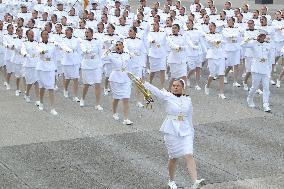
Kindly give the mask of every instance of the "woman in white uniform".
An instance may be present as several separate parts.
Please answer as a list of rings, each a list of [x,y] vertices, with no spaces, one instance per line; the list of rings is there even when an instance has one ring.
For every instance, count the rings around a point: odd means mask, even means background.
[[[38,107],[40,111],[44,109],[43,105],[43,101],[45,90],[47,89],[49,93],[49,101],[51,108],[50,114],[54,115],[58,115],[54,108],[54,94],[55,78],[56,62],[55,57],[56,49],[54,45],[55,44],[49,43],[49,35],[47,31],[42,31],[41,33],[41,37],[42,41],[38,46],[39,60],[36,67],[37,72],[38,76],[38,80],[40,91],[40,103]]]
[[[39,86],[37,81],[37,77],[36,66],[38,62],[39,55],[37,50],[38,48],[38,44],[34,39],[34,34],[33,30],[30,29],[26,31],[26,35],[28,39],[25,43],[24,41],[21,51],[21,53],[25,58],[26,56],[25,61],[23,65],[26,84],[26,90],[25,97],[24,97],[27,103],[31,102],[30,101],[30,90],[33,85],[34,85],[36,98],[39,99]],[[38,105],[40,101],[36,101],[36,105]]]
[[[108,55],[102,57],[104,61],[109,61],[112,67],[112,70],[109,78],[110,84],[113,100],[112,108],[113,112],[113,117],[115,120],[119,120],[119,116],[117,112],[117,108],[119,100],[123,100],[123,107],[124,119],[123,124],[127,125],[131,125],[134,123],[128,119],[129,107],[129,100],[131,93],[131,82],[127,74],[128,71],[130,71],[130,55],[124,51],[124,47],[123,42],[119,41],[117,41],[115,45],[115,51],[111,52],[110,51]]]
[[[155,22],[153,24],[153,30],[149,32],[148,37],[149,52],[148,52],[150,68],[150,82],[151,84],[154,78],[155,74],[155,73],[159,72],[160,74],[160,82],[161,88],[164,88],[165,79],[166,63],[166,52],[167,50],[166,33],[160,30],[160,28],[159,23]]]
[[[204,36],[207,43],[208,48],[206,57],[208,61],[208,66],[210,74],[208,78],[207,84],[205,86],[205,94],[209,96],[209,88],[213,79],[215,76],[219,76],[219,98],[224,99],[226,99],[226,96],[224,94],[224,85],[225,65],[225,54],[224,47],[223,43],[224,43],[222,35],[218,33],[214,33],[216,32],[216,27],[215,23],[211,23],[210,22],[209,27],[210,32]]]
[[[101,58],[102,54],[102,50],[103,46],[102,41],[96,38],[93,38],[93,31],[91,28],[87,28],[85,32],[85,40],[81,41],[81,48],[83,55],[83,60],[81,64],[82,74],[82,78],[84,86],[83,89],[83,93],[82,97],[80,101],[80,105],[82,108],[85,104],[84,101],[90,85],[95,85],[96,106],[95,107],[96,110],[102,111],[103,109],[100,104],[100,97],[101,91],[100,91],[102,79],[102,62]]]
[[[186,50],[187,46],[186,39],[183,35],[179,34],[180,28],[181,27],[177,24],[173,24],[172,29],[172,33],[168,36],[167,41],[169,48],[169,54],[167,62],[168,62],[170,68],[171,76],[171,82],[170,80],[169,88],[170,88],[174,79],[178,79],[181,78],[186,81],[187,72],[186,55]]]
[[[165,143],[168,151],[169,158],[168,167],[169,175],[170,179],[168,185],[172,189],[177,189],[175,178],[176,162],[178,158],[184,158],[186,161],[188,171],[194,183],[193,188],[198,188],[204,183],[204,179],[197,180],[197,175],[196,166],[195,162],[193,158],[193,150],[194,130],[192,122],[192,111],[193,113],[191,98],[183,94],[185,87],[185,81],[181,79],[173,81],[171,88],[171,92],[164,91],[160,90],[146,81],[144,85],[151,93],[164,102],[166,109],[167,116],[160,129],[164,136]]]
[[[136,38],[137,32],[137,28],[133,26],[133,27],[130,28],[128,33],[129,37],[127,37],[124,41],[125,48],[127,49],[131,57],[130,62],[132,75],[133,73],[136,77],[141,79],[143,74],[143,69],[145,65],[144,54],[146,53],[146,49],[144,45],[143,40],[137,37]],[[145,106],[141,103],[142,99],[141,93],[136,87],[136,94],[137,104],[136,102],[137,107],[142,107]]]
[[[23,76],[23,63],[25,60],[23,56],[21,54],[22,43],[24,42],[23,31],[22,27],[20,27],[16,29],[16,33],[17,37],[13,39],[14,53],[12,57],[11,58],[11,63],[14,64],[14,68],[16,80],[16,88],[15,95],[18,96],[19,96],[21,92],[20,89],[20,83],[21,79]]]
[[[81,53],[80,44],[78,38],[74,37],[73,34],[73,30],[71,27],[67,27],[65,31],[66,38],[59,45],[64,52],[63,56],[62,65],[64,76],[64,98],[68,98],[69,94],[68,93],[68,87],[71,80],[73,80],[73,101],[78,102],[80,102],[80,99],[78,97],[78,87],[79,71],[81,59]]]
[[[3,43],[6,48],[5,52],[4,61],[6,73],[6,83],[3,85],[6,85],[6,89],[9,90],[10,90],[10,80],[11,76],[14,71],[14,65],[11,61],[11,57],[13,56],[14,52],[13,38],[16,37],[13,32],[14,32],[14,28],[12,24],[8,24],[7,29],[7,34],[4,35],[3,39]]]

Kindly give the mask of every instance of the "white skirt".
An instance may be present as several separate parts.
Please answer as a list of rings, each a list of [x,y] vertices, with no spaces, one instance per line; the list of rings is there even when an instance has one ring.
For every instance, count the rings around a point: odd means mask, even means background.
[[[187,75],[187,65],[186,63],[176,64],[172,63],[168,65],[170,66],[171,79],[172,78],[174,78],[175,79],[183,77]]]
[[[203,63],[202,59],[201,54],[200,56],[188,57],[187,58],[187,66],[188,70],[193,70],[197,68],[198,66],[198,68],[202,68],[202,61]]]
[[[3,47],[0,47],[0,51],[0,57],[2,57],[0,61],[0,67],[1,67],[5,66],[5,62],[3,58],[5,55],[5,53],[3,52],[1,52],[2,51],[1,48]]]
[[[38,70],[37,73],[38,73],[38,77],[39,87],[41,88],[50,89],[54,89],[55,83],[55,71],[44,71]]]
[[[129,99],[131,94],[131,82],[122,83],[112,82],[111,80],[110,85],[113,99]]]
[[[9,61],[6,62],[6,67],[7,73],[14,73],[15,69],[15,64],[13,62]]]
[[[224,58],[220,59],[208,59],[208,66],[210,74],[210,76],[214,77],[215,76],[220,76],[225,75],[225,62]]]
[[[185,155],[193,154],[193,144],[194,134],[185,136],[177,136],[169,134],[165,134],[164,137],[165,144],[167,148],[169,157],[171,159],[175,158],[179,158]]]
[[[24,75],[26,82],[26,84],[33,84],[38,81],[37,73],[36,69],[33,67],[24,67]]]
[[[226,67],[231,66],[239,65],[240,63],[241,54],[240,56],[240,50],[236,50],[238,51],[226,51],[226,56],[227,58],[225,62],[226,63]]]
[[[93,85],[94,84],[101,83],[102,81],[102,70],[100,69],[82,69],[82,76],[83,84]]]
[[[166,58],[157,58],[149,57],[150,72],[153,72],[151,73],[156,72],[166,70]]]
[[[18,78],[19,78],[23,77],[24,73],[23,72],[23,68],[22,64],[15,64],[14,69],[15,73],[15,77]]]
[[[79,70],[80,65],[79,64],[77,65],[63,65],[62,68],[64,75],[65,79],[78,79],[80,77]]]

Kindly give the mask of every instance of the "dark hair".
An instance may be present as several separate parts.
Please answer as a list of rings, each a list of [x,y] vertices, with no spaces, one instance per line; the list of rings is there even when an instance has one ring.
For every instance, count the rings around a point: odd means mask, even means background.
[[[47,32],[48,35],[48,31],[44,30],[41,32],[41,37],[45,31],[46,32]]]
[[[178,29],[179,31],[180,29],[180,28],[179,24],[173,24],[174,27],[175,25]]]
[[[93,34],[93,30],[94,29],[90,28],[85,29]]]
[[[69,31],[73,32],[73,28],[71,27],[67,27],[66,30],[71,30]]]
[[[134,26],[130,27],[130,29],[132,29],[136,34],[137,32],[137,28]]]
[[[115,26],[113,24],[109,23],[108,25],[114,30],[115,30]]]

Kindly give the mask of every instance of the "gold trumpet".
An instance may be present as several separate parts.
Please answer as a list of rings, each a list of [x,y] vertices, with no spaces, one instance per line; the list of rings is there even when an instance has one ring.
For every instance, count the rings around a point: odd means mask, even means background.
[[[128,72],[128,77],[131,78],[129,79],[133,81],[136,86],[143,95],[145,100],[146,100],[146,106],[147,106],[152,103],[154,102],[154,101],[150,92],[148,91],[150,90],[147,90],[142,82],[130,72]]]

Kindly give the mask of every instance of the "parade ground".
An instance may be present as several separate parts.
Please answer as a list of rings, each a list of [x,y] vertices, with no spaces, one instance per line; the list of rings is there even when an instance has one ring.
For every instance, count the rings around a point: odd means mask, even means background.
[[[155,98],[152,108],[137,108],[135,98],[130,98],[130,119],[135,123],[131,126],[122,125],[122,120],[116,121],[112,118],[111,103],[111,96],[102,96],[102,106],[105,111],[99,112],[94,108],[95,104],[94,92],[91,87],[85,102],[86,106],[81,108],[78,103],[72,101],[71,97],[67,99],[63,97],[62,83],[55,94],[57,117],[49,113],[48,101],[45,97],[45,110],[39,111],[33,101],[27,104],[24,100],[23,95],[16,97],[14,80],[12,80],[11,90],[7,91],[3,84],[1,74],[0,91],[0,189],[167,189],[168,176],[167,167],[168,156],[162,136],[159,130],[165,116],[163,105]],[[272,113],[264,113],[262,106],[262,95],[255,96],[256,109],[249,108],[246,101],[247,93],[242,87],[238,88],[232,86],[232,73],[228,77],[229,84],[225,85],[226,100],[218,98],[218,81],[213,81],[209,96],[204,94],[205,81],[208,76],[208,69],[203,69],[202,74],[202,91],[197,91],[192,87],[186,89],[186,93],[190,95],[193,105],[193,120],[195,131],[194,154],[197,163],[198,177],[207,180],[204,189],[284,189],[284,84],[279,88],[270,85],[271,94],[270,101]],[[179,160],[177,169],[176,182],[180,188],[187,188],[192,184],[186,170],[185,161]],[[283,0],[276,0],[269,10],[284,9]],[[220,11],[224,1],[216,0],[215,4]],[[233,0],[233,5],[240,6],[242,1]],[[129,1],[133,7],[137,6],[137,1]],[[260,5],[254,5],[253,1],[245,1],[253,6],[260,7]],[[273,75],[278,76],[281,67],[277,64],[278,72]],[[118,111],[122,115],[121,103]],[[279,64],[283,64],[284,60],[280,60]],[[154,84],[158,83],[156,79]]]

